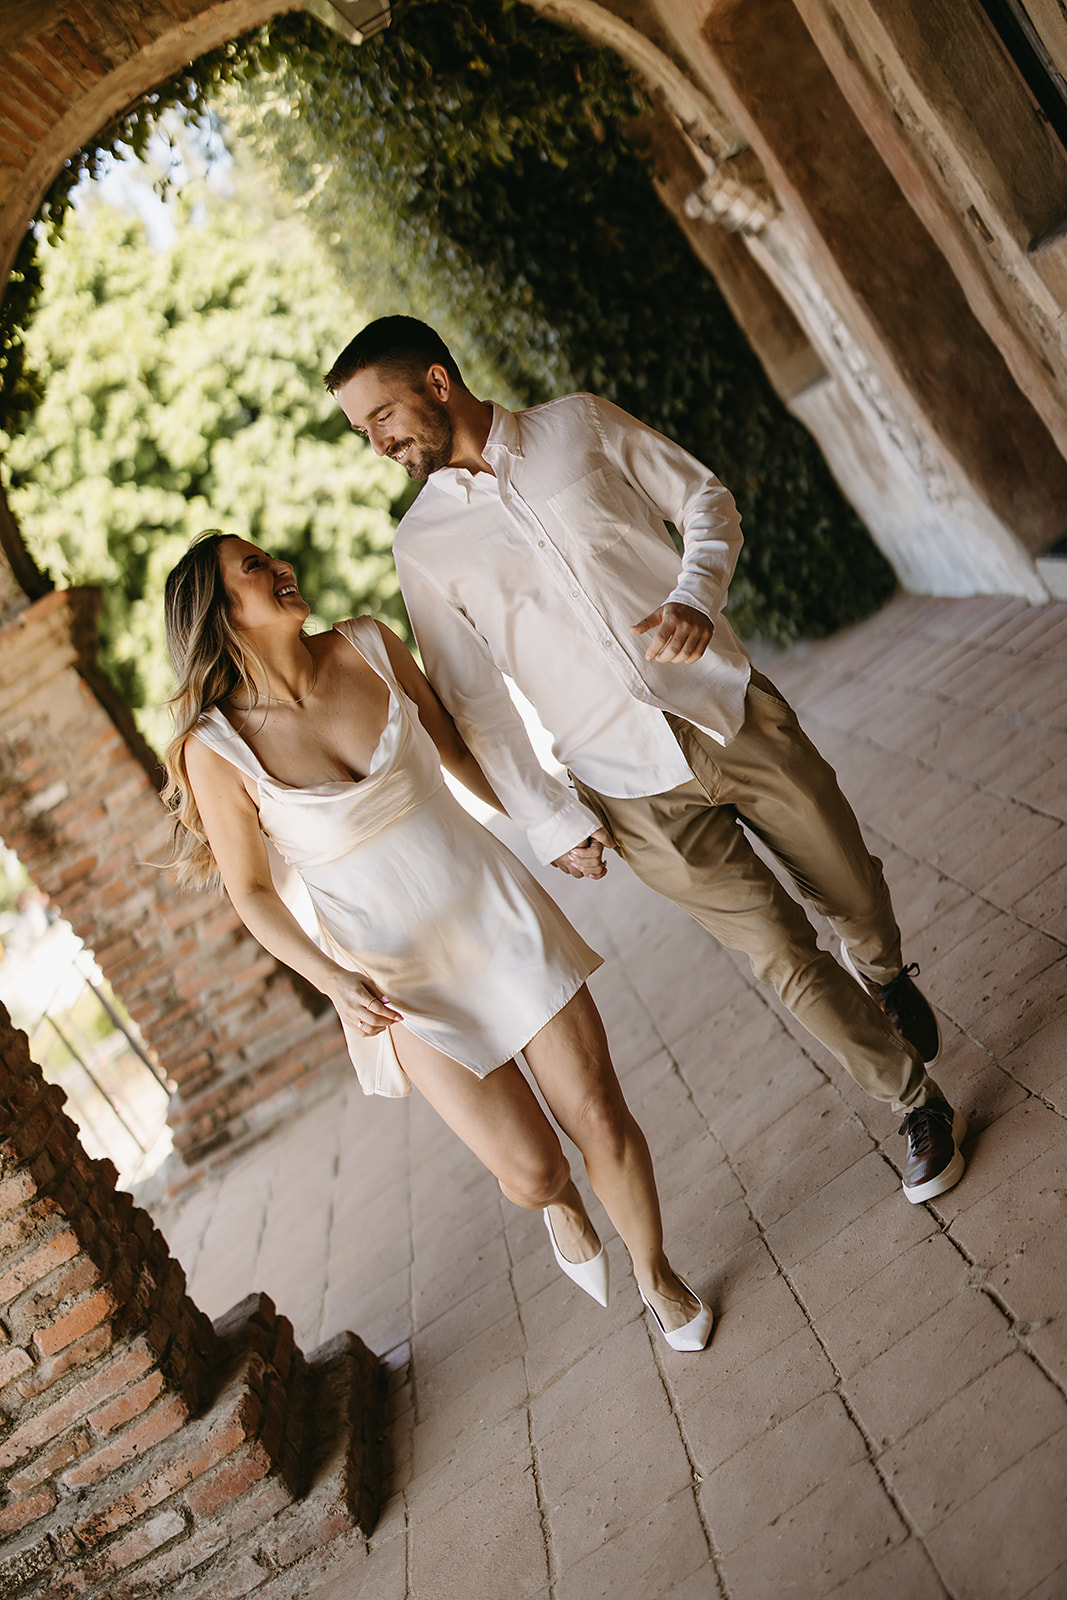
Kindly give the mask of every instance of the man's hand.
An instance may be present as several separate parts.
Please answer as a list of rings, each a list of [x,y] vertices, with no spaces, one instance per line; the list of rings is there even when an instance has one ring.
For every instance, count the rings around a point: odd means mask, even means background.
[[[609,831],[601,827],[579,845],[555,860],[552,864],[574,878],[588,877],[599,879],[606,875],[607,867],[603,860],[603,851],[607,849],[616,850],[617,846]]]
[[[631,627],[630,631],[639,634],[656,630],[648,644],[645,655],[647,661],[657,660],[664,663],[693,664],[703,655],[713,635],[715,624],[702,612],[685,604],[667,603]]]

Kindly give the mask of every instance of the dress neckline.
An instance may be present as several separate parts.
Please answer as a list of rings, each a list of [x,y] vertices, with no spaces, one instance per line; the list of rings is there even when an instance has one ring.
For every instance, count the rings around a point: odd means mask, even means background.
[[[374,779],[383,769],[375,766],[376,759],[388,732],[402,711],[401,701],[395,685],[343,627],[336,625],[331,631],[336,632],[349,643],[386,686],[389,697],[389,706],[386,718],[371,756],[366,775],[362,777],[349,777],[311,785],[290,784],[273,776],[265,767],[248,741],[233,725],[217,704],[209,707],[204,714],[205,718],[218,724],[227,737],[237,740],[246,753],[254,768],[252,775],[258,783],[266,783],[275,788],[295,793],[316,794],[336,789],[362,786]]]

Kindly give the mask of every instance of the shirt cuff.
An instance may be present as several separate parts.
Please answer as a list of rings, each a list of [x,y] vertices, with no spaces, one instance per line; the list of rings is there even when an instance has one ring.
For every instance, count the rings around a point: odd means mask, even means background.
[[[716,619],[716,614],[709,606],[690,592],[682,583],[667,598],[664,604],[682,604],[699,611],[707,617],[714,625]]]
[[[527,829],[527,836],[536,858],[543,864],[550,864],[586,839],[595,830],[602,826],[601,820],[574,798],[546,821]]]

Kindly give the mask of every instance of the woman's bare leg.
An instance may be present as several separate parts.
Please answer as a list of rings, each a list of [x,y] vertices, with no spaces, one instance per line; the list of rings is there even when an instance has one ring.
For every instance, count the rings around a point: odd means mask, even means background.
[[[397,1055],[410,1080],[443,1120],[497,1179],[506,1198],[524,1209],[552,1208],[553,1233],[563,1256],[574,1263],[590,1260],[600,1252],[600,1241],[571,1178],[569,1166],[557,1135],[515,1062],[506,1063],[482,1079],[398,1025],[392,1031]]]
[[[554,1118],[581,1151],[591,1184],[630,1253],[638,1284],[668,1330],[680,1328],[698,1314],[699,1305],[676,1276],[664,1252],[661,1216],[651,1158],[644,1135],[627,1107],[613,1067],[601,1018],[585,986],[524,1048],[524,1056]]]

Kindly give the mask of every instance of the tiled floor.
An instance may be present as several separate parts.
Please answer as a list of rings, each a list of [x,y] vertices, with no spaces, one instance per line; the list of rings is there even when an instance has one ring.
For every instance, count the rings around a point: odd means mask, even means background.
[[[504,1203],[491,1180],[420,1102],[366,1101],[354,1087],[320,1105],[159,1218],[199,1303],[214,1316],[255,1287],[271,1292],[307,1350],[344,1327],[357,1330],[391,1367],[390,1498],[369,1548],[334,1569],[315,1591],[320,1600],[549,1600],[1065,1600],[1067,1571],[1067,605],[1029,609],[1016,602],[900,599],[865,626],[762,664],[799,707],[808,730],[836,766],[889,877],[906,943],[945,1025],[938,1081],[971,1118],[967,1174],[957,1189],[928,1206],[910,1207],[899,1193],[896,1124],[702,931],[615,866],[603,884],[549,884],[607,964],[593,981],[628,1096],[655,1152],[672,1258],[716,1308],[720,1321],[705,1354],[674,1355],[651,1333],[615,1237],[611,1308],[602,1311],[555,1270],[540,1219]]]

